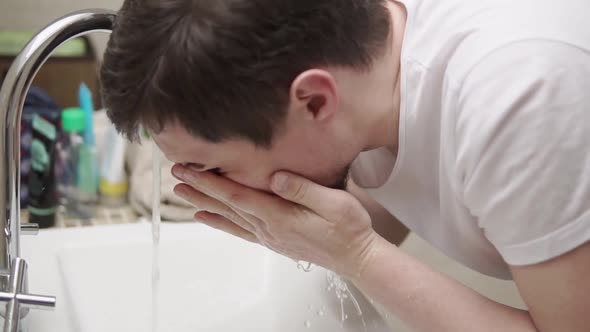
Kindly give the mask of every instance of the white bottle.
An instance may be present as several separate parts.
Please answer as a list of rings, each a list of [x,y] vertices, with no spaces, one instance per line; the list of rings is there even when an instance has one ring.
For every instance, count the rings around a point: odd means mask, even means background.
[[[110,206],[120,206],[126,204],[127,200],[128,186],[128,180],[125,171],[125,154],[127,143],[124,137],[118,134],[114,126],[110,123],[105,133],[101,160],[101,164],[99,178],[99,191],[102,204]]]

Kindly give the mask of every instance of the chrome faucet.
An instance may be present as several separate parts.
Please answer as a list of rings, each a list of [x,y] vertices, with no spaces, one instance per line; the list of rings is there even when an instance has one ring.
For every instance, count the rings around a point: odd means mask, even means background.
[[[111,32],[116,15],[113,11],[98,9],[91,9],[71,13],[51,23],[34,36],[15,59],[4,80],[0,93],[0,226],[3,232],[0,236],[0,301],[7,302],[4,314],[4,332],[19,332],[20,319],[28,312],[28,307],[55,307],[56,297],[27,294],[27,265],[25,260],[20,257],[19,239],[21,232],[35,234],[38,229],[37,225],[20,223],[20,121],[26,95],[37,72],[56,48],[68,40],[93,31]]]

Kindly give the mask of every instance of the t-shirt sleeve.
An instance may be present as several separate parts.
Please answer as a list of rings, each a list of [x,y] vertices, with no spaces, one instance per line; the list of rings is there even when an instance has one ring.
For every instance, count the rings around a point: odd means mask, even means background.
[[[555,42],[529,42],[516,43],[495,51],[474,67],[459,86],[455,143],[462,198],[470,212],[475,216],[485,235],[510,265],[530,265],[552,259],[576,248],[590,240],[590,52]]]

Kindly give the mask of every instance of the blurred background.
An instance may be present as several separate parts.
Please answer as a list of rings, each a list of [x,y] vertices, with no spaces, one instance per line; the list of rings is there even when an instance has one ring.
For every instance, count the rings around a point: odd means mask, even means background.
[[[32,34],[66,13],[81,9],[95,7],[106,8],[116,10],[121,6],[123,0],[103,0],[99,1],[83,0],[3,0],[0,4],[0,81],[4,75],[12,59]],[[95,33],[69,44],[68,47],[62,47],[62,52],[51,59],[38,75],[35,84],[47,91],[60,107],[68,107],[75,104],[75,93],[68,96],[67,91],[76,91],[79,81],[83,81],[88,85],[94,96],[95,105],[100,106],[100,100],[97,90],[95,69],[103,54],[108,38],[107,34]]]
[[[99,0],[95,1],[89,0],[3,0],[0,4],[0,29],[5,30],[11,30],[15,29],[22,30],[32,30],[36,31],[43,27],[55,19],[69,12],[81,9],[90,8],[105,8],[115,10],[119,9],[123,1],[121,0]],[[106,35],[96,34],[91,36],[97,50],[96,55],[100,57],[107,39]]]

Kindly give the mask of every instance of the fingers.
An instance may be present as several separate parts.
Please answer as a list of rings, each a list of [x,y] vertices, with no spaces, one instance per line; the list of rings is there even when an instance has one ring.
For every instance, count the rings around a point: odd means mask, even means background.
[[[319,185],[303,177],[290,173],[281,171],[274,174],[272,178],[271,189],[278,195],[284,199],[304,206],[325,218],[329,219],[328,216],[336,212],[341,212],[346,209],[346,204],[347,206],[350,200],[346,197],[346,193]]]
[[[253,243],[259,243],[257,237],[251,232],[237,225],[233,222],[217,214],[212,213],[204,211],[195,213],[195,220],[204,224],[208,226],[225,232],[232,235]]]
[[[180,184],[174,187],[174,192],[179,196],[194,206],[201,211],[207,211],[217,215],[223,216],[226,219],[230,220],[242,228],[252,233],[255,233],[255,226],[242,217],[233,210],[221,202],[202,193],[186,184]]]
[[[173,175],[190,186],[232,207],[243,211],[249,214],[260,216],[265,214],[265,206],[271,205],[276,205],[277,199],[267,193],[241,185],[226,178],[207,172],[199,172],[178,164],[172,168]]]

